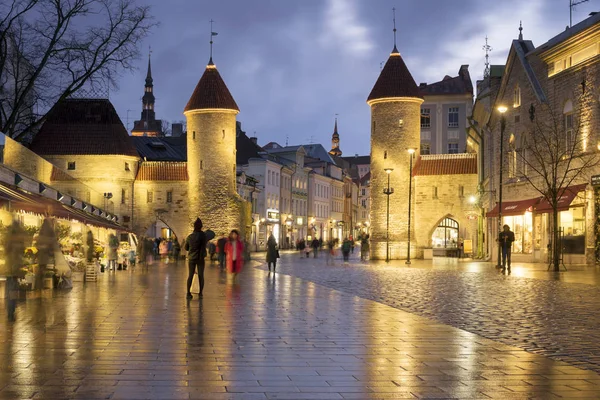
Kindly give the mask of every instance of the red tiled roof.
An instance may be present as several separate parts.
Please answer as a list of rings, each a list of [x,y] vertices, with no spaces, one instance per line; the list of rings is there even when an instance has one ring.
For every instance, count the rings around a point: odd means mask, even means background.
[[[418,157],[413,168],[413,176],[438,175],[471,174],[477,174],[477,158],[476,154],[468,153],[462,154],[450,154],[428,155],[423,155]]]
[[[240,111],[238,107],[226,85],[211,60],[195,89],[183,112],[194,110],[203,109],[227,109]]]
[[[137,152],[131,141],[127,131],[110,101],[106,99],[66,99],[56,104],[50,112],[47,119],[31,143],[30,149],[40,155],[117,155],[138,156]]]
[[[52,167],[51,177],[51,181],[72,181],[76,180],[76,179],[61,169],[55,166]]]
[[[140,166],[135,180],[142,181],[186,181],[189,179],[187,169],[187,162],[143,162]]]
[[[398,97],[407,97],[422,98],[420,91],[412,76],[397,49],[395,47],[379,76],[366,102],[378,99]]]

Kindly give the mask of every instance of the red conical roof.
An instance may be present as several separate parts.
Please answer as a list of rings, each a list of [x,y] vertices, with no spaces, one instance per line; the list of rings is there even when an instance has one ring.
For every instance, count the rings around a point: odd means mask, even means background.
[[[416,83],[396,47],[395,46],[392,52],[372,90],[368,97],[367,102],[380,99],[399,97],[404,97],[423,98]]]
[[[226,109],[240,111],[236,103],[211,59],[186,106],[184,112],[203,109]]]

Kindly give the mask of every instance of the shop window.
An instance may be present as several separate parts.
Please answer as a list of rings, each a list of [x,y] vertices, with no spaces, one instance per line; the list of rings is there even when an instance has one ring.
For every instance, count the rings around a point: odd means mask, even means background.
[[[166,202],[168,203],[172,203],[173,199],[173,192],[171,191],[167,191],[166,196]]]
[[[437,248],[457,248],[458,244],[458,238],[459,226],[458,222],[453,219],[449,218],[444,218],[435,230],[432,236],[432,247]]]
[[[71,161],[67,163],[67,169],[70,170],[75,170],[76,168],[76,163],[75,161]]]
[[[512,252],[514,253],[531,254],[533,249],[533,228],[532,213],[526,211],[524,215],[512,216],[503,217],[503,224],[508,225],[515,235]]]
[[[562,245],[565,254],[585,254],[585,211],[584,207],[573,207],[568,210],[559,212],[559,225],[563,232]]]

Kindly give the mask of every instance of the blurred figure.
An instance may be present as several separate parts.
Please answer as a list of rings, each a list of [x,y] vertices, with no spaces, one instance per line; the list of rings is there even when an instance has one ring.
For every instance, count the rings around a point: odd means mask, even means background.
[[[233,279],[235,280],[238,274],[241,272],[244,262],[243,254],[244,246],[242,242],[239,237],[239,232],[235,229],[231,231],[231,232],[227,241],[225,245],[226,263],[228,272],[233,274]]]
[[[210,241],[208,245],[209,247],[209,258],[211,262],[214,261],[217,250],[216,245],[214,241]]]
[[[225,250],[225,246],[227,242],[227,237],[226,239],[225,233],[222,233],[217,241],[216,249],[217,251],[217,255],[218,261],[220,268],[224,269],[225,265],[225,257],[226,259]]]
[[[173,256],[174,258],[176,263],[178,263],[180,257],[181,247],[177,237],[175,237],[173,241]]]
[[[108,270],[117,270],[117,260],[118,256],[117,251],[119,246],[119,242],[117,238],[114,234],[109,234],[108,245],[109,250],[107,255],[108,263]]]
[[[271,265],[273,265],[273,272],[275,272],[276,267],[277,259],[279,256],[276,239],[275,238],[272,233],[271,233],[268,239],[267,244],[267,251],[266,260],[268,264],[269,271],[271,271]]]
[[[159,245],[159,249],[160,257],[161,261],[168,263],[168,253],[169,253],[167,241],[166,240],[162,240]]]
[[[368,258],[369,248],[369,236],[368,234],[364,234],[360,236],[361,247],[360,252],[361,250],[361,260],[365,260]]]
[[[12,225],[8,229],[4,237],[3,244],[5,256],[5,262],[0,271],[0,275],[6,275],[5,292],[5,296],[8,316],[9,321],[15,321],[16,302],[17,302],[19,287],[18,279],[24,277],[24,272],[22,268],[23,264],[23,257],[25,249],[25,233],[17,221],[13,221]]]
[[[343,239],[342,246],[342,252],[343,256],[344,264],[348,264],[349,257],[351,249],[351,243],[350,241],[347,237]]]
[[[319,241],[316,237],[312,240],[311,245],[313,251],[314,257],[315,258],[317,258],[318,253],[320,245]]]

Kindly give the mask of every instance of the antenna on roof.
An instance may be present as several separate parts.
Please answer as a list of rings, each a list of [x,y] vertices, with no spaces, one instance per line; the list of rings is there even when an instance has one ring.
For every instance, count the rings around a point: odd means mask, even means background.
[[[213,49],[213,37],[218,35],[218,33],[213,31],[213,26],[214,20],[212,19],[208,22],[210,22],[210,56],[209,65],[212,65],[213,63],[212,59]]]
[[[289,134],[286,134],[286,140],[285,144],[286,148],[288,146],[289,138]]]
[[[488,45],[488,38],[486,35],[485,40],[485,46],[484,44],[483,49],[485,52],[485,61],[484,78],[489,78],[490,74],[490,72],[489,53],[492,51],[492,47]]]
[[[393,13],[393,26],[394,44],[394,49],[396,49],[396,31],[397,33],[396,24],[395,7],[392,9]]]
[[[573,11],[577,5],[590,1],[588,0],[569,0],[570,21],[569,27],[573,26],[572,25],[572,17]]]

